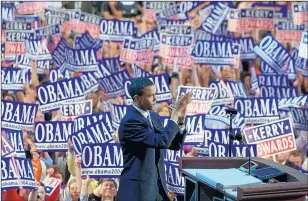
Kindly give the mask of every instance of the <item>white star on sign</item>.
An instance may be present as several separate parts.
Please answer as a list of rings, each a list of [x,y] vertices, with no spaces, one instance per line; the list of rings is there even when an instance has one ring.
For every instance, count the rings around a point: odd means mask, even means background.
[[[304,37],[304,43],[307,43],[308,41],[308,37]]]
[[[294,9],[296,11],[298,11],[298,6],[295,6]]]
[[[285,129],[288,130],[289,128],[289,126],[285,126]]]
[[[254,137],[251,135],[249,135],[248,138],[252,139]]]
[[[133,44],[131,44],[131,47],[134,48],[136,46]]]
[[[272,13],[269,13],[269,17],[272,17]]]
[[[87,105],[86,110],[90,110],[89,105],[88,107]]]

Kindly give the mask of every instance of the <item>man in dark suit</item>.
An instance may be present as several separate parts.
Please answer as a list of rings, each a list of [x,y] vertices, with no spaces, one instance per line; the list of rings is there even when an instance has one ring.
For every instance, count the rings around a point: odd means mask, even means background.
[[[155,87],[152,81],[147,78],[137,78],[132,81],[129,92],[133,100],[133,105],[129,106],[126,114],[122,120],[118,131],[119,139],[123,153],[124,163],[124,167],[120,179],[120,183],[118,193],[118,201],[168,201],[167,190],[165,176],[163,149],[168,149],[179,150],[184,141],[186,132],[184,128],[184,120],[186,111],[186,107],[191,100],[192,96],[190,93],[185,95],[175,102],[170,119],[164,128],[157,113],[151,112],[156,102],[155,91]]]

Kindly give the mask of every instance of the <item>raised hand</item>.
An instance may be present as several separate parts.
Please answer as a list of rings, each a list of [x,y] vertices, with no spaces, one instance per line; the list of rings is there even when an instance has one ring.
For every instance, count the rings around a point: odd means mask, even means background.
[[[188,93],[178,99],[173,105],[171,117],[174,121],[178,121],[178,118],[186,115],[186,108],[188,104],[192,101],[192,94],[190,93]]]

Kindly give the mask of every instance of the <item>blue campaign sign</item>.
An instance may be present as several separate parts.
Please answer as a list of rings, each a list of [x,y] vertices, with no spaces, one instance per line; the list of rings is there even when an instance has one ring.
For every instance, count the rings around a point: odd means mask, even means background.
[[[1,75],[2,79],[1,84],[1,89],[4,91],[23,91],[24,89],[24,83],[29,83],[31,74],[30,74],[29,70],[20,68],[1,68]]]
[[[287,49],[282,46],[284,45],[281,44],[276,40],[269,34],[267,34],[261,41],[259,44],[254,47],[254,50],[259,57],[272,68],[276,71],[282,73],[286,72],[289,66],[289,63],[292,62],[291,57]]]
[[[107,178],[112,178],[119,177],[122,171],[123,167],[123,155],[122,150],[119,143],[97,143],[93,144],[84,144],[82,147],[82,175],[89,175],[90,177],[99,178],[103,175]]]
[[[11,158],[2,158],[1,161],[1,186],[2,190],[17,189],[21,187],[27,189],[35,189],[35,185],[34,174],[32,164],[30,159],[17,157],[13,158],[9,157]]]
[[[5,132],[6,135],[12,144],[13,147],[15,151],[17,157],[26,157],[24,148],[24,144],[23,135],[21,130],[16,130],[1,128],[2,132]]]
[[[165,166],[166,182],[168,190],[175,193],[180,194],[184,194],[185,190],[185,178],[182,176],[180,168],[178,163],[174,163],[168,162],[165,161]]]
[[[65,54],[65,58],[66,62],[64,66],[65,69],[75,72],[90,72],[97,71],[98,67],[98,62],[96,58],[96,53],[97,49],[92,48],[82,49],[75,49],[68,47],[64,48]]]
[[[234,106],[240,113],[244,114],[245,120],[245,122],[249,124],[249,123],[260,124],[267,123],[271,121],[279,119],[278,104],[278,99],[276,98],[236,98],[234,101]]]
[[[121,20],[117,20],[101,19],[100,24],[100,39],[105,40],[113,41],[117,41],[122,42],[124,39],[129,38],[136,36],[137,36],[137,29],[135,26],[133,21]]]
[[[16,130],[26,129],[27,130],[31,130],[33,127],[34,122],[38,106],[37,104],[31,104],[20,102],[10,101],[6,100],[2,100],[1,103],[1,127],[4,128]]]
[[[80,131],[82,129],[98,122],[99,121],[103,121],[110,133],[113,133],[112,122],[111,112],[101,112],[99,113],[95,113],[90,115],[80,116],[74,119],[74,132]]]
[[[113,98],[119,95],[122,96],[125,94],[124,87],[124,83],[131,78],[127,70],[122,70],[122,71],[112,74],[109,76],[104,77],[99,79],[99,83],[102,88],[109,98]]]
[[[35,123],[35,135],[34,133],[35,142],[37,149],[43,151],[63,151],[67,150],[67,142],[69,138],[69,137],[73,132],[73,122],[69,121],[55,121],[51,122],[47,121],[49,122],[43,122]]]
[[[60,108],[61,104],[64,103],[75,101],[79,101],[84,100],[84,91],[85,91],[84,87],[80,78],[70,78],[72,79],[58,81],[50,84],[44,84],[37,87],[38,100],[40,104],[40,110],[43,112],[51,111]]]
[[[113,136],[113,130],[111,133],[108,126],[104,121],[100,121],[98,122],[90,125],[78,131],[73,133],[70,137],[71,140],[74,146],[74,150],[78,153],[81,154],[82,150],[82,146],[86,145],[90,145],[92,144],[109,142],[113,141],[112,134]]]
[[[111,114],[112,119],[112,123],[113,127],[117,129],[118,128],[121,121],[124,116],[125,116],[127,109],[128,106],[126,105],[122,105],[110,104]]]

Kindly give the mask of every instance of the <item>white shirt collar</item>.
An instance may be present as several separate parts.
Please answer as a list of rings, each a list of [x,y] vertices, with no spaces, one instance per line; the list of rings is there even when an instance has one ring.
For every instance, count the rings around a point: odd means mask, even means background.
[[[144,116],[147,120],[148,114],[149,116],[149,111],[147,110],[148,111],[140,110],[142,109],[138,108],[138,106],[136,106],[133,102],[132,105]]]

